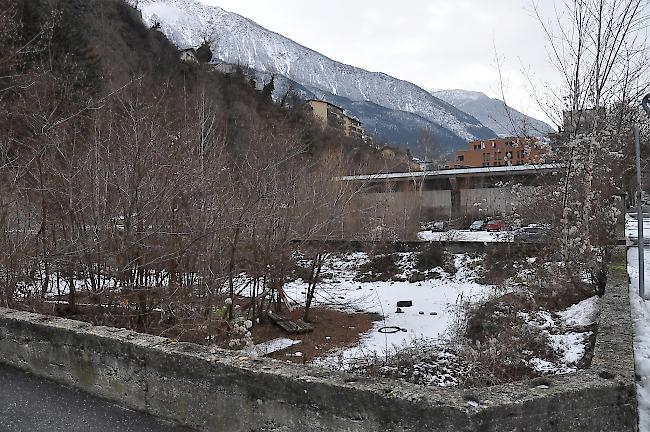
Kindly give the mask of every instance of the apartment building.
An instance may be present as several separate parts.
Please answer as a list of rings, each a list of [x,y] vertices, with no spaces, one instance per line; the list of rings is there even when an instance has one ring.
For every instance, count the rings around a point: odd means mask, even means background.
[[[364,132],[362,127],[362,123],[356,118],[345,115],[344,118],[344,132],[346,136],[357,139],[362,140],[364,135]]]
[[[456,151],[455,160],[448,163],[447,168],[466,168],[489,167],[507,166],[526,165],[533,163],[539,163],[542,155],[538,140],[536,138],[524,137],[511,137],[491,140],[482,140],[469,142],[467,150]]]
[[[352,138],[363,139],[364,132],[362,127],[362,123],[357,119],[346,114],[342,108],[328,102],[319,100],[308,100],[307,104],[311,109],[314,116],[323,128],[330,127],[342,131],[347,136]]]

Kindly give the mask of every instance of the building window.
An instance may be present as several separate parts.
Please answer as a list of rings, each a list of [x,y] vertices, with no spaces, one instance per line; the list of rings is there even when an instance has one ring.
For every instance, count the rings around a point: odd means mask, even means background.
[[[495,149],[496,149],[497,145],[496,142],[493,142],[492,144],[492,148]]]
[[[461,162],[465,161],[464,160],[464,155],[459,155],[458,157],[458,161]]]

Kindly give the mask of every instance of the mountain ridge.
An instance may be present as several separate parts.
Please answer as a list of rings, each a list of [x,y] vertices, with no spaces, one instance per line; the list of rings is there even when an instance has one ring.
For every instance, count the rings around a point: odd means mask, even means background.
[[[445,90],[435,89],[430,89],[431,94],[472,115],[478,119],[484,124],[501,136],[514,136],[525,135],[544,136],[555,129],[546,123],[525,114],[509,106],[502,100],[489,97],[484,92],[460,89]]]
[[[372,72],[336,61],[277,33],[259,26],[254,21],[215,6],[207,6],[195,0],[130,0],[132,4],[140,10],[144,21],[151,26],[159,26],[161,31],[180,48],[196,47],[207,40],[211,42],[215,60],[242,65],[259,71],[283,76],[302,85],[308,89],[315,89],[348,99],[354,103],[367,101],[388,109],[415,114],[440,127],[448,130],[463,140],[495,138],[496,133],[483,125],[479,120],[412,83],[392,77],[382,72]]]

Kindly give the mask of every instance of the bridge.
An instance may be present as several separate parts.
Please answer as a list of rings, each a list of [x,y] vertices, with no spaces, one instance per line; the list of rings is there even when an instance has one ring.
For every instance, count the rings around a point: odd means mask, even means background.
[[[415,205],[434,216],[441,217],[452,217],[505,214],[510,213],[517,202],[517,197],[513,194],[511,185],[518,184],[523,192],[555,181],[564,168],[563,164],[512,165],[511,166],[451,169],[400,173],[386,173],[338,177],[336,180],[358,184],[363,194],[360,200],[366,205],[388,208],[398,206]]]

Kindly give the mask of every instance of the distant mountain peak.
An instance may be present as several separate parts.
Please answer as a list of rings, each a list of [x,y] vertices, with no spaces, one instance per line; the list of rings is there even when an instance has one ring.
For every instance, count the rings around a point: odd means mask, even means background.
[[[490,97],[481,92],[461,89],[437,90],[432,92],[435,96],[472,115],[478,119],[485,125],[501,136],[511,136],[524,134],[536,136],[546,135],[554,130],[551,126],[542,121],[526,115],[507,105],[504,101]]]
[[[472,99],[476,100],[489,97],[485,93],[478,91],[459,89],[433,89],[429,92],[444,100],[446,100],[440,96],[445,96],[449,99],[455,98]]]
[[[162,32],[180,48],[197,47],[206,40],[210,41],[215,61],[242,65],[260,72],[282,76],[302,86],[305,91],[318,97],[327,95],[343,98],[349,105],[343,107],[367,124],[376,123],[376,119],[367,117],[375,110],[361,110],[358,105],[369,103],[400,114],[391,116],[397,129],[404,131],[413,126],[416,117],[417,123],[430,130],[445,130],[450,132],[440,135],[441,142],[448,147],[459,147],[468,140],[496,137],[496,133],[483,125],[478,119],[442,100],[416,85],[390,76],[384,73],[372,72],[338,62],[272,31],[266,29],[248,19],[214,6],[207,6],[195,0],[131,0],[132,4],[140,10],[144,21],[150,25],[159,25]],[[397,118],[410,118],[408,124],[400,124]],[[399,140],[400,132],[392,135],[393,140]],[[412,142],[394,142],[411,146]]]

